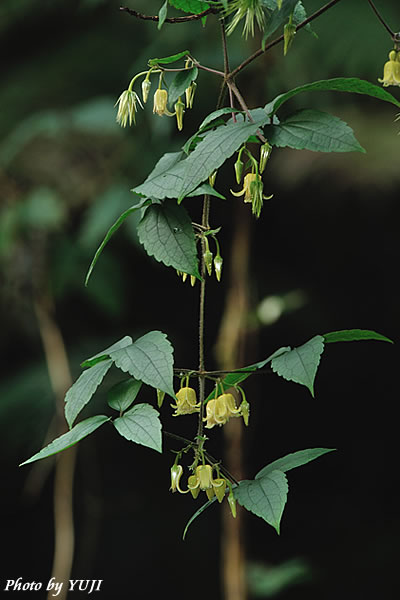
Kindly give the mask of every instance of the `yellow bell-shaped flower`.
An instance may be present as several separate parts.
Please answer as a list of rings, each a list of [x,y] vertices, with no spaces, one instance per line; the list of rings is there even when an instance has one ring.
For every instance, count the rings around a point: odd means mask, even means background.
[[[400,86],[400,52],[395,52],[397,51],[393,50],[389,54],[389,61],[386,62],[384,66],[384,72],[383,79],[378,79],[379,82],[383,84],[384,88],[390,85]]]
[[[197,403],[197,399],[195,389],[188,387],[183,387],[176,393],[176,397],[177,401],[175,405],[171,404],[172,408],[176,409],[172,416],[179,416],[185,414],[191,414],[200,411],[200,403]]]
[[[209,400],[206,407],[206,416],[203,420],[207,422],[205,426],[207,428],[212,428],[216,425],[224,425],[232,417],[236,417],[241,416],[241,411],[236,407],[235,400],[232,394],[221,394],[218,398]]]

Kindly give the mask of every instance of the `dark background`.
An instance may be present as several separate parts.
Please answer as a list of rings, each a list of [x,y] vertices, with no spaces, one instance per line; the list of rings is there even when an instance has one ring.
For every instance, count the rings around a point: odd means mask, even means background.
[[[153,117],[150,106],[138,113],[137,126],[125,131],[116,125],[114,102],[136,72],[146,69],[147,59],[189,49],[203,64],[222,69],[218,25],[212,17],[204,30],[199,23],[157,28],[120,12],[115,0],[3,0],[0,6],[0,343],[1,347],[0,422],[3,491],[1,499],[3,561],[0,571],[0,590],[8,579],[49,581],[53,549],[53,462],[44,460],[37,469],[16,466],[42,447],[55,407],[32,300],[36,286],[50,288],[74,377],[80,374],[79,362],[125,335],[137,337],[150,330],[163,330],[174,345],[176,366],[196,366],[198,290],[180,282],[173,271],[148,258],[136,241],[134,217],[127,221],[104,251],[87,289],[82,285],[88,265],[108,226],[133,202],[129,189],[142,182],[163,152],[178,149],[215,105],[219,82],[207,73],[200,73],[194,111],[185,113],[185,130],[179,135],[173,119]],[[296,450],[315,447],[338,448],[335,452],[288,474],[290,491],[279,538],[271,527],[249,513],[245,518],[245,542],[252,590],[266,569],[282,582],[286,573],[299,573],[300,583],[281,592],[280,599],[398,599],[398,541],[400,532],[398,506],[397,347],[377,341],[327,346],[317,375],[315,399],[303,388],[272,375],[250,379],[245,388],[253,410],[244,443],[246,477],[251,478],[267,462]],[[375,330],[397,341],[400,328],[398,305],[399,139],[394,106],[366,97],[326,93],[299,95],[283,107],[282,115],[306,106],[328,111],[349,122],[367,154],[327,155],[283,149],[274,151],[264,178],[266,192],[275,195],[252,226],[250,277],[251,296],[249,362],[263,359],[280,346],[299,345],[318,333],[356,327]],[[104,579],[101,597],[155,597],[161,595],[220,598],[220,510],[215,505],[193,525],[185,542],[181,541],[182,529],[200,502],[168,492],[172,445],[166,444],[163,456],[120,438],[106,426],[80,444],[75,481],[76,550],[72,579]],[[285,60],[280,46],[258,60],[236,81],[251,107],[260,106],[282,91],[322,78],[353,75],[376,83],[392,43],[366,3],[355,0],[338,5],[312,24],[319,39],[300,31]],[[218,175],[217,187],[228,199],[212,201],[211,226],[223,225],[219,237],[223,257],[228,264],[236,200],[228,192],[235,186],[230,162]],[[222,313],[228,272],[220,284],[210,280],[207,293],[207,364],[214,368],[214,346]],[[232,66],[258,48],[258,38],[244,42],[237,31],[229,40]],[[283,309],[280,319],[267,323],[260,316],[260,303],[272,295]],[[191,436],[189,421],[171,419],[168,400],[161,411],[166,429]],[[85,414],[105,411],[105,392],[118,374],[107,379]],[[397,1],[384,2],[384,16],[396,31],[400,18]],[[209,449],[215,456],[223,456],[221,432],[216,431]],[[133,8],[156,15],[159,5],[137,2]],[[186,206],[195,218],[200,212],[193,199]],[[315,0],[305,2],[309,14],[321,5]],[[140,400],[154,402],[150,388]]]

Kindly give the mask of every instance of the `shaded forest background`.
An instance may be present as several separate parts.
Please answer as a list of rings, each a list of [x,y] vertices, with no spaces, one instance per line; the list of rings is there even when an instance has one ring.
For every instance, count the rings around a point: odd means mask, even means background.
[[[49,581],[53,550],[53,461],[19,469],[17,465],[42,447],[57,410],[45,358],[35,302],[44,297],[54,308],[54,317],[64,341],[74,379],[80,374],[79,362],[127,334],[135,338],[153,329],[165,332],[175,347],[175,365],[186,368],[197,365],[197,289],[181,283],[175,272],[148,258],[135,238],[135,217],[129,218],[104,252],[86,289],[84,280],[88,265],[108,226],[133,202],[129,189],[142,182],[164,151],[178,150],[216,103],[220,81],[201,71],[193,110],[186,113],[183,133],[178,133],[173,119],[153,117],[150,106],[138,113],[137,126],[125,131],[116,124],[114,103],[134,74],[145,69],[148,59],[189,49],[202,63],[219,69],[223,67],[217,20],[212,17],[204,30],[199,22],[179,26],[165,25],[159,34],[155,24],[138,21],[119,11],[120,2],[112,0],[2,0],[0,7],[0,349],[0,429],[3,490],[1,496],[3,560],[0,576],[0,590],[6,579]],[[288,475],[290,490],[280,536],[250,513],[245,518],[245,540],[252,597],[282,588],[282,600],[398,599],[398,541],[400,533],[397,487],[397,380],[399,353],[396,345],[368,342],[327,347],[316,380],[316,399],[312,399],[307,390],[271,375],[255,378],[246,386],[253,413],[244,437],[245,471],[249,479],[267,462],[293,451],[311,447],[333,447],[338,451]],[[394,107],[366,97],[326,93],[296,96],[282,113],[307,106],[334,113],[350,124],[367,154],[326,155],[285,149],[273,151],[264,179],[266,192],[275,194],[252,229],[250,339],[246,362],[261,360],[282,345],[299,345],[318,333],[356,327],[375,330],[397,341],[400,333],[398,282],[399,246],[399,139]],[[219,598],[220,513],[216,506],[194,523],[185,542],[180,541],[182,530],[198,503],[169,492],[169,468],[174,458],[167,443],[162,456],[119,438],[111,428],[103,428],[79,445],[74,494],[76,549],[72,578],[104,580],[101,597],[126,596],[151,598],[163,593]],[[312,25],[318,39],[301,30],[285,60],[280,45],[258,60],[236,80],[250,107],[261,106],[281,92],[314,80],[338,76],[359,77],[377,83],[392,44],[365,1],[341,2]],[[233,162],[218,173],[218,188],[228,199],[212,201],[211,224],[223,228],[219,237],[223,258],[229,257],[235,202],[228,190],[234,186]],[[214,346],[223,310],[227,273],[220,284],[210,280],[207,295],[207,367],[215,367]],[[229,39],[231,64],[235,66],[259,45],[258,38],[244,43],[238,31]],[[397,0],[382,2],[387,20],[396,31],[400,22]],[[171,419],[167,401],[162,411],[167,428],[185,434],[187,423]],[[84,414],[107,410],[105,392],[113,377]],[[159,4],[139,1],[130,7],[156,15]],[[220,431],[216,433],[212,454],[223,455]],[[315,0],[304,2],[309,14],[321,5]],[[262,579],[269,568],[270,584]],[[285,587],[286,579],[297,584]]]

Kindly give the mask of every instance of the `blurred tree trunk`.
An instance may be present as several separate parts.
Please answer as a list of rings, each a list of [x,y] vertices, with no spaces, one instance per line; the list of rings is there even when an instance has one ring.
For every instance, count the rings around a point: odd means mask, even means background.
[[[234,232],[228,266],[229,274],[229,285],[224,312],[221,322],[216,348],[217,360],[221,369],[233,369],[244,364],[246,333],[246,324],[249,306],[248,289],[249,251],[250,242],[251,214],[248,207],[239,202],[235,209],[235,215]],[[223,508],[222,546],[222,575],[224,600],[246,600],[247,596],[245,570],[245,551],[242,539],[242,524],[243,512],[238,505],[237,518],[233,519],[229,508],[225,502]],[[238,479],[243,479],[242,456],[242,439],[243,423],[241,419],[233,419],[223,427],[225,444],[224,463],[229,471]]]

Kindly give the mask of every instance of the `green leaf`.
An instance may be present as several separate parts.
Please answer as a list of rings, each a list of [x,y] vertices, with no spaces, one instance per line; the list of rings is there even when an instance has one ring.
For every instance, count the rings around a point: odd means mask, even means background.
[[[148,254],[166,265],[199,278],[198,263],[195,237],[190,218],[183,206],[178,206],[175,200],[168,200],[161,204],[154,204],[148,207],[137,229],[139,239]]]
[[[296,468],[318,458],[326,453],[334,451],[336,449],[314,448],[295,452],[276,460],[262,468],[256,475],[255,478],[257,479],[266,475],[275,470],[286,472],[291,469]]]
[[[265,28],[262,43],[262,48],[265,49],[266,42],[269,37],[283,24],[288,21],[289,17],[293,12],[295,7],[299,0],[283,0],[282,5],[280,9],[278,7],[274,9],[269,19]]]
[[[20,464],[20,466],[48,457],[66,449],[74,445],[100,427],[100,426],[111,419],[109,417],[101,415],[95,415],[79,423],[69,431],[57,438],[39,452],[27,460]]]
[[[279,535],[280,529],[280,523],[287,498],[288,486],[286,477],[284,473],[278,470],[274,470],[268,474],[253,480],[244,480],[240,482],[238,486],[233,489],[234,496],[241,506],[263,519],[274,528]]]
[[[101,362],[110,358],[110,353],[114,350],[119,349],[132,344],[132,338],[129,336],[125,336],[104,350],[89,358],[82,362],[81,365],[82,368],[88,367],[92,367],[100,362]]]
[[[190,526],[197,517],[208,508],[218,499],[215,495],[211,500],[209,500],[196,511],[189,520],[186,525],[183,534],[182,538],[184,541],[188,530]]]
[[[219,389],[222,387],[224,391],[237,385],[248,378],[252,373],[258,369],[262,368],[276,357],[277,357],[291,350],[291,347],[284,347],[279,349],[267,358],[254,364],[243,367],[234,371],[225,376],[223,380],[219,384]],[[216,396],[214,389],[209,395],[206,400],[207,402]]]
[[[180,10],[194,14],[198,14],[209,8],[209,4],[200,0],[169,0],[170,4],[176,8]]]
[[[134,191],[147,197],[160,198],[172,198],[183,199],[200,184],[207,180],[210,174],[217,169],[252,135],[269,120],[264,110],[259,108],[250,112],[254,121],[249,121],[239,116],[238,121],[234,124],[231,119],[227,124],[211,132],[198,144],[193,152],[186,158],[180,161],[161,175],[155,177],[152,172],[145,182],[134,189]]]
[[[178,97],[184,95],[186,89],[190,86],[191,82],[197,78],[198,72],[198,67],[193,67],[179,72],[177,74],[169,87],[168,94],[168,101],[171,106],[177,101]]]
[[[224,200],[227,198],[221,194],[213,187],[208,183],[203,183],[193,191],[188,194],[187,197],[192,197],[201,196],[207,194]]]
[[[162,449],[161,424],[158,411],[148,404],[137,404],[122,416],[115,419],[113,423],[119,433],[128,440],[153,449],[161,453]]]
[[[100,256],[105,246],[114,233],[116,232],[128,216],[134,212],[142,208],[149,203],[149,200],[145,199],[136,205],[131,207],[124,212],[120,216],[117,220],[111,227],[108,231],[104,239],[97,250],[93,259],[90,265],[85,281],[85,286],[87,286],[92,272],[96,263]]]
[[[314,398],[314,381],[321,355],[324,349],[324,337],[317,335],[301,346],[293,349],[273,359],[271,365],[273,371],[287,380],[295,382],[306,386]]]
[[[282,121],[277,125],[267,125],[264,129],[265,134],[270,144],[279,147],[290,147],[296,149],[305,149],[313,151],[328,152],[347,152],[354,151],[365,152],[356,139],[351,128],[342,120],[334,116],[327,113],[315,110],[299,110]]]
[[[265,106],[266,111],[270,116],[277,111],[282,104],[294,96],[300,93],[310,91],[334,91],[355,93],[372,96],[383,101],[389,102],[400,108],[400,102],[392,95],[382,88],[367,81],[356,78],[332,78],[334,79],[322,80],[303,85],[293,89],[283,94],[278,95],[276,98]]]
[[[157,25],[158,30],[161,30],[167,16],[168,2],[168,0],[165,0],[165,2],[161,7],[158,14],[159,18],[158,27]]]
[[[132,378],[121,382],[112,387],[108,392],[108,405],[121,413],[127,410],[134,401],[141,387],[142,382]]]
[[[332,332],[323,335],[324,339],[326,343],[340,342],[355,341],[372,340],[385,341],[390,343],[394,343],[392,340],[383,335],[371,330],[352,329],[350,330],[344,330]]]
[[[205,118],[200,125],[197,133],[199,133],[223,115],[242,112],[238,109],[233,108],[229,107],[225,107],[214,111],[205,117]]]
[[[70,429],[78,415],[81,411],[88,403],[96,391],[112,364],[112,360],[105,360],[86,370],[85,370],[67,392],[65,398],[65,416]]]
[[[111,352],[110,357],[118,368],[146,384],[163,391],[175,399],[175,395],[173,387],[173,349],[165,334],[158,331],[152,331],[137,339],[133,344],[121,349]]]
[[[182,58],[190,54],[190,51],[187,50],[167,57],[150,59],[148,62],[149,67],[154,66],[158,64],[168,64],[179,61]]]

